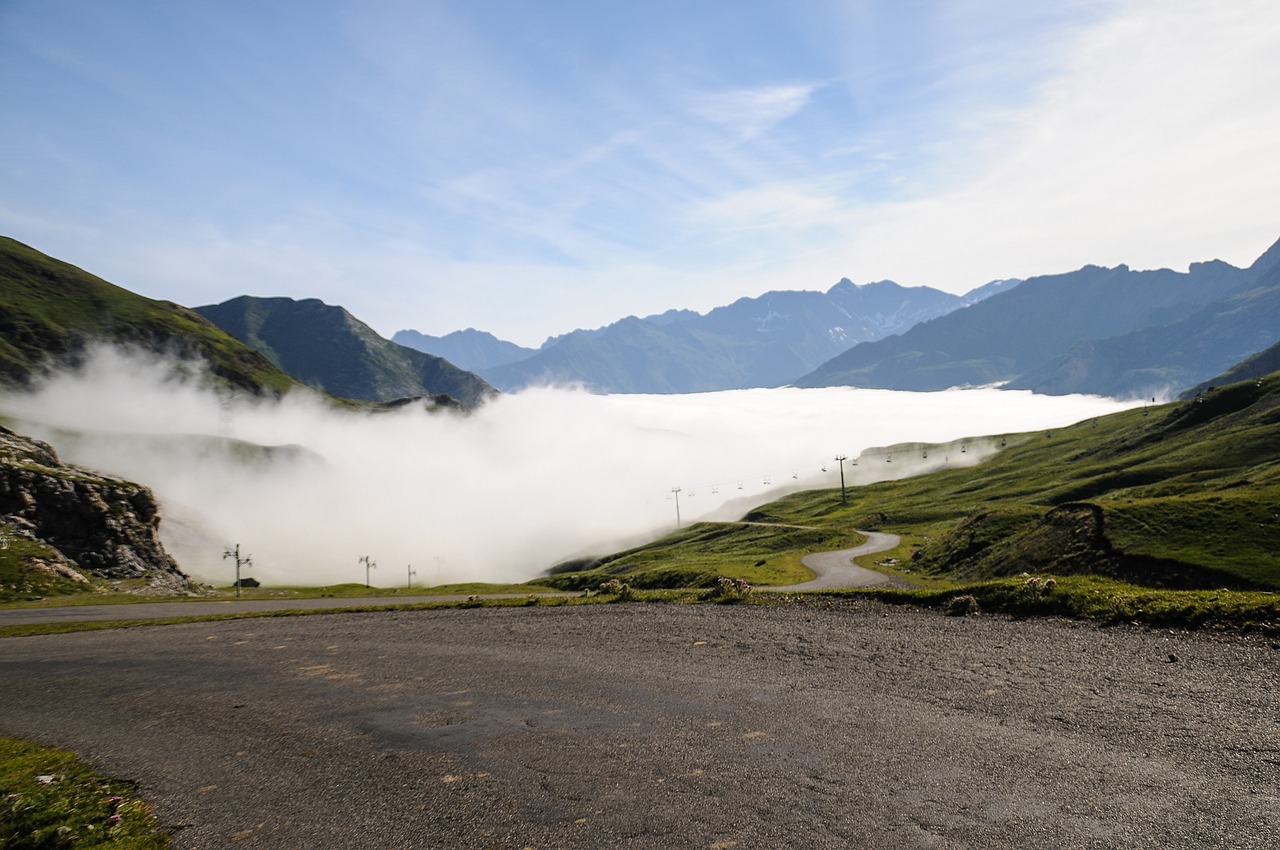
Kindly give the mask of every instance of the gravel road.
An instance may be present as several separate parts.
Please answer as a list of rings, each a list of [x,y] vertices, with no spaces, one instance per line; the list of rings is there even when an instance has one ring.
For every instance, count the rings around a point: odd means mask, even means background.
[[[956,618],[862,602],[809,600],[758,606],[644,604],[390,612],[200,623],[0,640],[0,731],[74,749],[111,776],[134,779],[176,834],[177,848],[850,848],[1275,848],[1280,827],[1280,651],[1269,641],[990,617]]]

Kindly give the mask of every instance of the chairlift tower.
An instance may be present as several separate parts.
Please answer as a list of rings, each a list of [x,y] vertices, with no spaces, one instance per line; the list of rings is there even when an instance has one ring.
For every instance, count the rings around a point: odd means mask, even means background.
[[[376,562],[371,560],[369,555],[363,555],[357,562],[365,564],[366,574],[366,588],[371,587],[370,580],[370,570],[376,568]]]
[[[223,559],[234,558],[236,567],[235,589],[237,598],[241,597],[241,567],[252,565],[251,556],[247,555],[242,558],[240,554],[240,547],[238,543],[233,547],[228,547],[224,548]]]

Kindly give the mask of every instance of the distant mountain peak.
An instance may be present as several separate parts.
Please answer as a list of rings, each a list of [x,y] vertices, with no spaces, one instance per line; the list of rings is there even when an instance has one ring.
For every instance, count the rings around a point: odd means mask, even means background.
[[[441,337],[427,335],[411,329],[399,330],[392,338],[393,342],[421,352],[442,358],[463,369],[475,371],[518,361],[533,355],[536,351],[499,338],[489,332],[468,328],[464,330],[451,332]]]
[[[1011,388],[1053,393],[1094,393],[1122,397],[1141,394],[1156,386],[1179,388],[1191,385],[1276,342],[1275,305],[1280,302],[1280,243],[1256,263],[1247,271],[1219,261],[1192,264],[1188,273],[1163,269],[1134,272],[1126,263],[1109,268],[1091,263],[1074,272],[1036,277],[1016,284],[1016,288],[926,323],[920,323],[903,334],[851,348],[797,381],[798,386],[842,385],[924,391],[1001,382]]]
[[[963,306],[960,297],[925,287],[903,287],[889,280],[857,286],[846,277],[825,293],[811,290],[774,290],[755,297],[743,297],[702,314],[679,308],[642,318],[630,315],[602,328],[576,331],[548,339],[537,354],[522,361],[479,371],[499,389],[512,390],[539,383],[579,384],[600,392],[698,392],[783,385],[852,345],[890,335]]]
[[[1265,272],[1273,268],[1280,266],[1280,240],[1278,240],[1260,256],[1255,261],[1249,268],[1250,271],[1261,273]]]

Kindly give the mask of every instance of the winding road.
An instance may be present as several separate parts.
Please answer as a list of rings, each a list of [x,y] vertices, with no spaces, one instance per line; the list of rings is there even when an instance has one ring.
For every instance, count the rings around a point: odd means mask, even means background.
[[[801,564],[815,572],[816,578],[796,585],[760,588],[761,591],[790,592],[842,589],[901,585],[902,581],[891,576],[855,565],[852,559],[894,549],[900,544],[900,537],[893,534],[863,531],[868,539],[860,546],[843,550],[813,553],[802,557]]]

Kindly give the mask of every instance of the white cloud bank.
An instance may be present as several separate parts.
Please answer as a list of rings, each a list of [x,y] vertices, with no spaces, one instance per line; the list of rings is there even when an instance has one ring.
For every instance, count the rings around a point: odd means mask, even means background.
[[[1280,11],[1268,0],[1240,0],[1227,4],[1205,0],[1121,0],[1101,23],[1084,31],[1065,65],[1043,84],[1027,107],[1005,115],[985,138],[986,163],[966,178],[958,170],[951,185],[920,192],[917,198],[877,206],[853,217],[854,242],[839,258],[839,267],[864,277],[888,276],[956,291],[996,278],[1056,273],[1091,264],[1186,268],[1189,263],[1217,258],[1246,266],[1276,240],[1279,210],[1273,161],[1280,138],[1280,101],[1273,95],[1280,85]]]
[[[670,488],[679,485],[685,521],[740,498],[759,504],[770,490],[839,485],[833,456],[904,441],[936,441],[1061,426],[1130,406],[1090,396],[1052,397],[990,389],[921,393],[844,389],[773,389],[676,396],[599,396],[563,389],[538,389],[501,397],[468,418],[407,409],[381,414],[340,413],[300,396],[269,403],[236,398],[227,403],[193,381],[176,379],[169,366],[106,351],[78,374],[57,376],[35,394],[0,396],[0,412],[12,418],[19,430],[52,443],[65,459],[151,486],[163,506],[162,538],[185,571],[204,581],[229,584],[235,568],[221,557],[224,547],[238,543],[255,561],[249,574],[269,584],[319,584],[364,581],[363,554],[377,561],[373,584],[403,587],[412,564],[419,583],[527,580],[563,558],[586,550],[604,553],[620,541],[660,531],[676,523]]]

